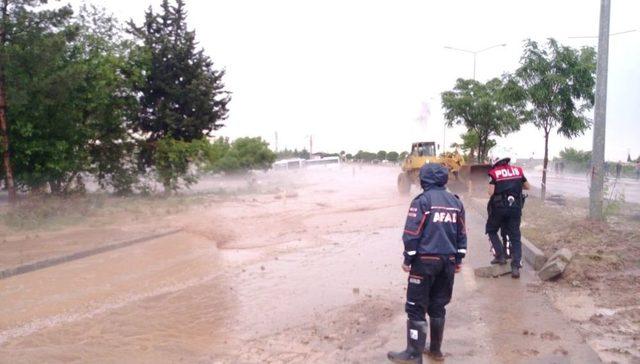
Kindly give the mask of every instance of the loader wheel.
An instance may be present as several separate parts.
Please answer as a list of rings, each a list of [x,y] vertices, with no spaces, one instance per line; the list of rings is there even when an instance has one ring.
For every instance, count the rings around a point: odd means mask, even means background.
[[[409,194],[411,187],[411,181],[407,175],[406,173],[401,173],[398,175],[397,184],[398,191],[401,195],[405,195]]]

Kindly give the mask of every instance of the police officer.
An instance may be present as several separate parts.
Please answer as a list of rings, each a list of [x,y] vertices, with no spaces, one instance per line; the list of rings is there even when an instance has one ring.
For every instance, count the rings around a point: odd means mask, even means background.
[[[501,227],[503,231],[509,238],[512,259],[511,263],[512,271],[512,278],[520,278],[521,244],[521,236],[520,227],[522,211],[524,202],[523,189],[528,190],[530,186],[523,172],[522,168],[510,165],[510,158],[496,158],[491,170],[488,172],[490,179],[488,191],[490,196],[488,217],[486,225],[486,233],[488,234],[495,253],[495,257],[490,264],[506,264],[506,257],[503,244],[498,235],[498,231]]]
[[[404,230],[403,239],[405,249],[402,269],[409,274],[405,310],[408,315],[407,328],[407,348],[402,352],[388,352],[388,358],[395,363],[422,363],[422,353],[424,352],[436,360],[445,360],[441,350],[445,321],[445,306],[451,301],[456,265],[466,255],[467,241],[465,227],[465,214],[462,202],[454,195],[447,191],[445,186],[448,180],[448,170],[440,164],[427,164],[420,168],[420,181],[424,191],[411,202]],[[427,330],[430,324],[430,342],[429,349],[425,350]],[[425,313],[429,315],[430,321],[427,325]]]

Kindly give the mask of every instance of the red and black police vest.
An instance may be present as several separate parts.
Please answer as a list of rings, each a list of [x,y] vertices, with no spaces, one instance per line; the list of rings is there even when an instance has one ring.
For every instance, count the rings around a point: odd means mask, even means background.
[[[488,173],[491,178],[492,182],[496,186],[494,193],[496,195],[507,194],[511,194],[518,196],[522,194],[522,188],[523,184],[526,180],[522,168],[517,166],[513,166],[506,164],[493,167]]]

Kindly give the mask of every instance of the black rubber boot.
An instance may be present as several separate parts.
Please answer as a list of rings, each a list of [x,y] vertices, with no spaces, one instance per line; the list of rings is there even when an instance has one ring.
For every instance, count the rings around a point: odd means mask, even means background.
[[[506,263],[506,258],[505,254],[503,241],[499,237],[497,232],[493,232],[488,234],[494,254],[494,258],[491,262],[491,264],[498,264],[502,265]]]
[[[445,317],[441,318],[430,318],[430,336],[431,334],[429,349],[426,353],[435,361],[444,361],[444,355],[441,351],[441,346],[443,338],[444,329],[445,323]]]
[[[512,269],[511,273],[511,277],[515,279],[519,279],[520,277],[520,268],[516,266],[513,266]]]
[[[427,321],[415,321],[407,320],[407,347],[405,351],[399,352],[388,352],[387,356],[390,361],[401,364],[422,364],[422,354],[424,350],[426,339]]]

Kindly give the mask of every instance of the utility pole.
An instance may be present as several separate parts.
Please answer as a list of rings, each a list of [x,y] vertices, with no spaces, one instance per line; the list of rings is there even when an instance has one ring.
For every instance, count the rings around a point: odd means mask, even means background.
[[[275,135],[275,152],[278,153],[278,133],[276,130]]]
[[[7,105],[6,98],[6,82],[5,73],[6,51],[8,15],[8,0],[2,0],[2,15],[0,27],[0,130],[1,144],[3,159],[3,164],[5,171],[5,179],[8,192],[8,199],[10,203],[16,203],[16,193],[13,173],[10,156],[8,128],[8,124],[6,116]]]
[[[446,153],[446,123],[444,123],[443,134],[443,153]]]
[[[603,211],[604,163],[606,118],[607,86],[608,56],[610,18],[610,0],[601,0],[599,31],[599,39],[597,53],[596,95],[595,102],[594,121],[591,172],[590,200],[589,217],[594,220],[604,220]]]

